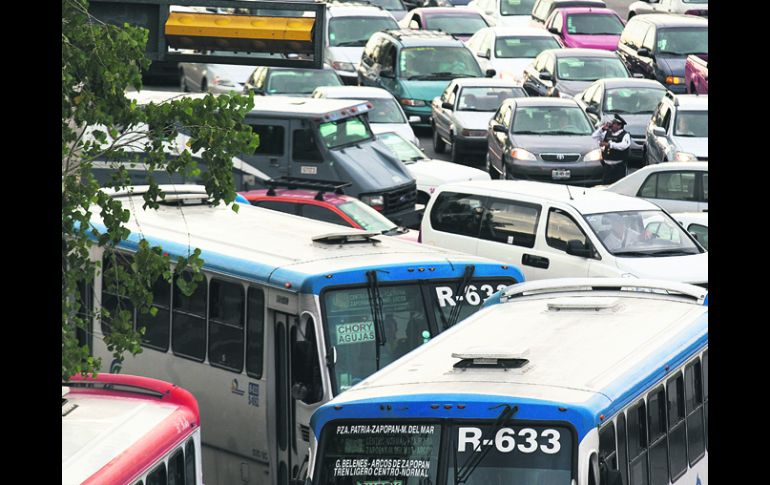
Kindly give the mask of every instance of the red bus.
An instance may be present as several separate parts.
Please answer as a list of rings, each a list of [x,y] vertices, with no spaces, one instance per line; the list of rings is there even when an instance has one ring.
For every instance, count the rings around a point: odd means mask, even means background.
[[[68,382],[62,384],[62,484],[202,485],[199,408],[197,401],[191,393],[171,383],[151,378],[104,373],[92,378],[74,377]]]

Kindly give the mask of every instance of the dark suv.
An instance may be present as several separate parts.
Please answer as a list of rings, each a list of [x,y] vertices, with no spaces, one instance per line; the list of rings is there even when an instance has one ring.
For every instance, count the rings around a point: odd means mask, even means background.
[[[681,94],[686,92],[685,73],[685,63],[689,54],[708,54],[708,20],[700,17],[685,15],[650,14],[648,15],[636,15],[629,20],[621,35],[617,52],[632,74],[639,73],[646,78],[655,79],[674,93]]]

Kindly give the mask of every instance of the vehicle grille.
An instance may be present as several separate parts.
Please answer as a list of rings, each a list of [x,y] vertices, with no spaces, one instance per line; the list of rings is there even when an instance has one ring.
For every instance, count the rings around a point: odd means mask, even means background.
[[[580,158],[580,154],[568,153],[569,154],[548,153],[544,153],[540,155],[543,161],[552,162],[577,162]]]
[[[385,203],[384,214],[394,213],[415,206],[417,196],[416,183],[412,182],[410,185],[384,193]]]

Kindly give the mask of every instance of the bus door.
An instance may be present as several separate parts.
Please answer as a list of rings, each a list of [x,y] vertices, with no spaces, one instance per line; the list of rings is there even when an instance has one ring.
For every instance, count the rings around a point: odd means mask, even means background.
[[[274,328],[275,390],[275,397],[274,402],[276,411],[275,415],[276,459],[277,485],[288,485],[293,462],[292,457],[292,442],[295,441],[294,424],[293,419],[295,414],[291,396],[291,389],[289,377],[291,360],[289,341],[289,331],[297,317],[278,311],[274,311]]]

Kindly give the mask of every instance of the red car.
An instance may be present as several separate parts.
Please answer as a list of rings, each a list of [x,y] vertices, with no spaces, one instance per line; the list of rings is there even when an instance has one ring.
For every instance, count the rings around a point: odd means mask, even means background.
[[[332,191],[292,188],[273,188],[240,192],[252,205],[308,218],[360,229],[379,232],[385,235],[397,237],[417,243],[419,232],[398,226],[377,211],[354,197]]]

